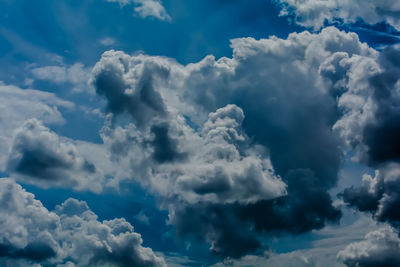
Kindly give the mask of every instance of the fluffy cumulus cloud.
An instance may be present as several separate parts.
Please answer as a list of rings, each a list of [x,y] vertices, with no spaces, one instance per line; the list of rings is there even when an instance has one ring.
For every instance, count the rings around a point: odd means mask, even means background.
[[[400,266],[400,260],[399,252],[400,248],[400,240],[397,233],[391,227],[386,227],[379,230],[368,233],[362,241],[349,244],[346,248],[338,253],[338,258],[342,260],[347,266],[352,267],[358,266],[362,267],[385,266]]]
[[[23,124],[23,126],[16,131],[8,158],[7,166],[7,170],[12,173],[19,179],[29,183],[33,183],[44,187],[48,187],[54,185],[69,187],[77,189],[85,189],[97,192],[101,191],[101,175],[98,175],[95,165],[84,158],[78,151],[75,145],[65,138],[60,137],[36,119],[30,119]]]
[[[73,112],[76,106],[71,102],[63,100],[52,93],[31,89],[24,89],[11,85],[0,83],[0,96],[8,101],[0,102],[0,172],[11,172],[18,180],[47,188],[54,186],[68,187],[77,190],[87,190],[99,193],[106,187],[118,189],[119,181],[128,178],[118,166],[114,166],[108,158],[108,153],[103,145],[66,138],[52,131],[49,127],[66,123],[61,112]]]
[[[48,124],[61,124],[65,122],[60,110],[60,109],[71,110],[75,107],[72,102],[66,101],[59,98],[52,93],[40,91],[32,89],[22,89],[18,87],[0,82],[0,98],[8,100],[0,102],[0,126],[1,130],[0,135],[0,170],[4,171],[6,164],[8,151],[10,148],[10,144],[16,129],[22,126],[25,121],[32,118],[37,118]]]
[[[246,203],[255,202],[262,199],[270,199],[285,194],[285,185],[274,173],[272,166],[262,147],[250,147],[250,141],[241,128],[244,117],[243,111],[235,105],[229,105],[210,113],[201,130],[196,131],[191,128],[181,114],[177,114],[172,107],[168,107],[156,84],[158,79],[168,77],[169,67],[153,59],[140,56],[134,58],[120,52],[112,51],[104,54],[102,59],[95,67],[93,81],[99,94],[104,95],[108,101],[108,108],[114,115],[127,114],[134,122],[125,127],[113,127],[112,117],[102,130],[103,141],[109,146],[115,157],[129,155],[128,159],[138,180],[149,185],[154,191],[169,198],[176,198],[191,203],[202,201],[217,203],[231,203],[235,202]],[[151,72],[154,77],[150,77]]]
[[[176,225],[178,234],[182,236],[192,235],[211,243],[211,250],[220,255],[238,257],[250,251],[257,251],[261,245],[257,237],[260,232],[277,233],[282,232],[299,233],[323,227],[327,223],[339,220],[340,212],[333,204],[328,191],[336,184],[338,171],[346,149],[353,148],[357,151],[354,159],[364,162],[380,162],[373,149],[376,138],[368,138],[369,134],[379,134],[382,114],[396,115],[396,106],[382,108],[397,94],[396,61],[396,50],[379,53],[360,42],[356,34],[342,32],[330,26],[317,34],[307,32],[290,34],[287,39],[271,38],[258,40],[248,38],[232,39],[233,57],[216,60],[213,56],[208,56],[199,62],[183,66],[171,59],[141,55],[131,56],[119,51],[107,51],[94,68],[92,81],[97,93],[107,99],[108,120],[102,131],[102,138],[112,153],[112,159],[130,168],[132,177],[157,194],[170,212],[170,223]],[[384,86],[390,94],[379,94],[378,89]]]
[[[150,17],[165,21],[167,21],[171,19],[167,12],[166,11],[160,0],[106,0],[104,1],[111,2],[117,2],[119,3],[121,7],[128,5],[132,3],[135,5],[134,10],[137,15],[143,18]]]
[[[370,24],[375,24],[383,21],[388,23],[400,30],[400,5],[398,1],[394,0],[377,1],[373,0],[290,0],[275,0],[282,8],[281,15],[294,15],[296,19],[296,22],[303,26],[319,29],[323,27],[325,21],[332,22],[338,19],[340,19],[347,23],[355,22],[356,20],[361,19]]]
[[[165,266],[164,260],[160,257],[156,256],[152,250],[142,246],[142,238],[125,219],[116,219],[99,222],[97,216],[89,208],[86,203],[75,199],[68,199],[61,205],[56,207],[55,211],[48,211],[41,202],[35,199],[33,194],[27,192],[19,185],[9,178],[1,178],[0,183],[0,225],[2,230],[0,234],[0,257],[6,262],[12,263],[13,259],[25,259],[25,265],[32,265],[37,262],[45,265],[76,266]]]

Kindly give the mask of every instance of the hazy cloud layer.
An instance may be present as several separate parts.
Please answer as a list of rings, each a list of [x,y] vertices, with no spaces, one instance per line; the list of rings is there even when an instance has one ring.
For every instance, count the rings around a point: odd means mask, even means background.
[[[301,0],[275,0],[282,8],[280,15],[294,15],[298,24],[308,27],[312,27],[317,30],[324,26],[324,21],[332,22],[336,19],[340,19],[347,23],[355,22],[357,19],[361,19],[370,24],[375,24],[384,21],[399,29],[400,29],[400,5],[398,1],[394,0],[379,1],[371,0]]]
[[[84,92],[89,93],[93,90],[88,86],[88,82],[90,75],[90,68],[86,67],[81,63],[76,63],[72,65],[59,64],[61,65],[43,66],[32,66],[30,69],[33,77],[38,80],[42,80],[51,82],[55,84],[62,84],[64,83],[72,85],[72,92]],[[109,39],[103,39],[106,41]]]
[[[56,207],[55,211],[49,212],[32,194],[27,192],[19,185],[9,178],[1,178],[0,183],[0,225],[2,230],[0,236],[0,256],[8,258],[25,259],[27,264],[39,263],[55,265],[65,263],[69,266],[153,266],[165,266],[164,260],[156,255],[150,248],[143,248],[141,236],[133,231],[133,227],[124,219],[115,219],[101,222],[97,221],[97,215],[92,212],[85,202],[74,199],[68,199],[61,205]]]

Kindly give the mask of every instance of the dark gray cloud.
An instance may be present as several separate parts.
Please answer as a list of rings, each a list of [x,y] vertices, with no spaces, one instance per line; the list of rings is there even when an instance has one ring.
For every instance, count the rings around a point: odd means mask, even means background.
[[[378,221],[389,222],[393,227],[400,228],[400,216],[398,212],[398,208],[400,204],[400,165],[396,163],[390,163],[381,167],[376,172],[375,177],[368,175],[364,175],[362,186],[357,188],[354,187],[346,189],[341,195],[346,203],[357,208],[361,211],[371,212]]]
[[[71,266],[165,266],[164,260],[160,257],[156,256],[150,248],[143,247],[141,236],[133,231],[133,227],[124,219],[115,219],[101,222],[97,221],[97,215],[90,210],[86,203],[75,199],[68,199],[61,205],[56,207],[54,212],[48,211],[41,202],[35,199],[33,194],[27,192],[19,185],[9,178],[1,178],[0,183],[0,226],[2,230],[0,234],[0,257],[11,259],[26,259],[26,264],[41,263],[48,265],[67,263]]]
[[[400,146],[398,141],[400,134],[400,89],[400,71],[398,61],[400,54],[398,47],[392,46],[371,58],[367,57],[350,58],[345,55],[339,55],[323,68],[323,73],[328,75],[337,91],[339,108],[343,114],[334,127],[355,151],[354,160],[364,163],[375,169],[375,176],[364,174],[361,187],[346,188],[340,195],[347,204],[359,210],[371,213],[376,220],[383,222],[387,222],[398,230],[400,226],[400,217],[398,213],[398,208],[400,204]],[[350,266],[399,266],[399,260],[397,256],[398,246],[398,233],[393,230],[384,230],[379,232],[371,232],[364,241],[352,244],[339,254],[344,263]]]
[[[108,110],[114,114],[127,113],[132,116],[136,124],[140,126],[157,116],[163,117],[167,115],[167,111],[163,100],[159,90],[155,89],[157,79],[168,77],[169,71],[168,66],[152,58],[140,57],[135,58],[135,60],[131,60],[131,57],[121,52],[111,50],[104,53],[100,62],[96,64],[93,70],[92,83],[95,87],[98,94],[104,96],[107,100],[108,106]]]
[[[11,150],[8,157],[7,170],[12,173],[18,178],[26,182],[36,184],[40,186],[47,187],[51,185],[72,187],[78,189],[86,189],[98,192],[101,188],[100,184],[101,180],[96,172],[96,167],[79,153],[75,145],[70,141],[59,136],[46,127],[39,120],[32,119],[25,122],[22,127],[17,130],[13,139]]]
[[[162,123],[164,124],[153,125],[149,131],[154,135],[154,139],[150,141],[150,143],[154,150],[153,153],[153,159],[159,163],[172,162],[176,160],[181,160],[185,158],[185,154],[179,152],[177,148],[178,144],[177,140],[173,139],[169,136],[169,125],[166,123]]]
[[[349,144],[356,149],[356,159],[377,170],[375,177],[364,175],[362,186],[345,189],[341,195],[346,203],[362,211],[370,212],[380,221],[386,221],[397,228],[400,224],[400,218],[395,209],[400,205],[400,167],[399,163],[400,157],[400,146],[398,141],[400,134],[400,99],[399,95],[400,71],[397,59],[400,53],[394,46],[383,51],[373,62],[365,59],[350,63],[350,70],[356,67],[364,71],[354,72],[348,72],[347,79],[354,80],[349,86],[349,90],[340,97],[344,104],[344,116],[337,124],[345,134]],[[347,94],[352,91],[352,95]]]

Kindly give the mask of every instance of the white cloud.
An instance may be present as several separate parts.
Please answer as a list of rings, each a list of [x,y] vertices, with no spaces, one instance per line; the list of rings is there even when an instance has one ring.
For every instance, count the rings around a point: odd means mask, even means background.
[[[0,98],[8,101],[1,101],[0,106],[0,169],[4,170],[6,159],[13,135],[15,130],[21,126],[26,120],[33,118],[37,118],[49,124],[63,124],[65,121],[59,109],[61,108],[71,110],[74,108],[74,103],[60,99],[55,94],[31,89],[22,89],[12,85],[7,85],[1,82],[0,83]]]
[[[73,85],[72,92],[83,92],[92,93],[92,88],[89,87],[88,82],[90,75],[90,68],[86,67],[81,63],[76,63],[72,65],[67,65],[63,64],[50,66],[32,67],[30,70],[33,76],[36,79],[47,81],[57,84],[61,84],[65,83]],[[110,40],[104,39],[105,42],[110,43]]]
[[[171,18],[166,11],[162,4],[160,0],[133,0],[133,2],[137,5],[134,9],[134,10],[140,17],[144,18],[149,17],[153,17],[158,19],[167,21],[171,20]]]
[[[400,30],[400,18],[399,14],[400,10],[400,5],[398,0],[386,0],[382,1],[370,0],[275,0],[275,2],[279,3],[282,7],[281,15],[295,14],[296,18],[296,22],[302,26],[311,27],[317,30],[323,27],[325,20],[332,22],[336,19],[341,19],[346,23],[354,22],[358,19],[363,19],[366,23],[373,24],[380,22],[385,21]]]
[[[66,264],[66,266],[86,266],[90,265],[101,266],[166,266],[164,260],[160,257],[155,255],[151,249],[142,246],[142,238],[125,219],[106,220],[102,222],[98,221],[97,216],[89,208],[85,202],[74,199],[68,199],[61,205],[56,207],[55,211],[48,211],[41,202],[35,199],[33,194],[27,192],[10,178],[1,178],[0,183],[0,226],[2,230],[0,234],[0,240],[1,254],[11,259],[26,259],[30,266],[35,263],[53,264]]]
[[[131,174],[137,180],[159,195],[172,199],[176,198],[189,203],[203,202],[218,203],[252,203],[285,195],[285,185],[274,172],[271,162],[266,156],[266,151],[260,146],[245,148],[250,145],[248,137],[242,132],[241,125],[244,116],[242,110],[233,105],[231,105],[220,109],[209,115],[209,120],[205,123],[201,135],[195,132],[187,126],[183,117],[176,115],[177,120],[171,120],[166,124],[151,124],[142,131],[131,124],[124,128],[118,127],[113,129],[109,123],[102,129],[102,137],[106,145],[114,155],[115,160],[125,165],[127,169],[131,169]]]
[[[346,248],[349,243],[357,242],[363,239],[365,235],[371,231],[375,231],[380,228],[373,219],[368,216],[357,213],[355,215],[351,210],[346,210],[346,219],[351,221],[340,225],[331,225],[312,233],[314,241],[311,244],[311,248],[294,250],[286,253],[278,253],[271,251],[266,251],[261,255],[248,255],[238,259],[228,259],[223,262],[213,265],[213,267],[233,266],[237,267],[242,266],[263,266],[272,267],[276,266],[283,267],[295,267],[299,266],[312,267],[322,267],[326,266],[335,267],[344,267],[345,265],[337,258],[338,252]],[[282,242],[279,237],[273,242],[279,246]],[[170,260],[166,256],[166,261]]]
[[[358,242],[351,243],[344,249],[338,253],[338,258],[344,262],[348,266],[398,266],[400,263],[400,257],[399,253],[400,247],[400,240],[397,232],[390,227],[385,227],[369,233],[365,235],[365,240]]]
[[[104,46],[111,46],[115,44],[116,42],[117,41],[113,38],[109,37],[106,37],[102,39],[101,38],[100,43]]]
[[[143,18],[152,17],[163,21],[167,21],[171,20],[171,18],[166,11],[163,5],[162,4],[161,0],[107,0],[105,1],[112,2],[117,2],[119,3],[121,7],[123,7],[132,3],[135,5],[134,10],[137,15]]]

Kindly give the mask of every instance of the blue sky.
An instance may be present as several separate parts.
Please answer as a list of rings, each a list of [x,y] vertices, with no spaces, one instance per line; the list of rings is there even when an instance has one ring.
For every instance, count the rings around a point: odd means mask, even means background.
[[[400,264],[398,253],[400,166],[399,126],[400,120],[400,5],[395,1],[378,2],[372,1],[333,1],[253,0],[92,0],[50,1],[0,0],[0,215],[9,217],[0,224],[0,265],[14,266],[209,266],[384,266],[389,263]]]

